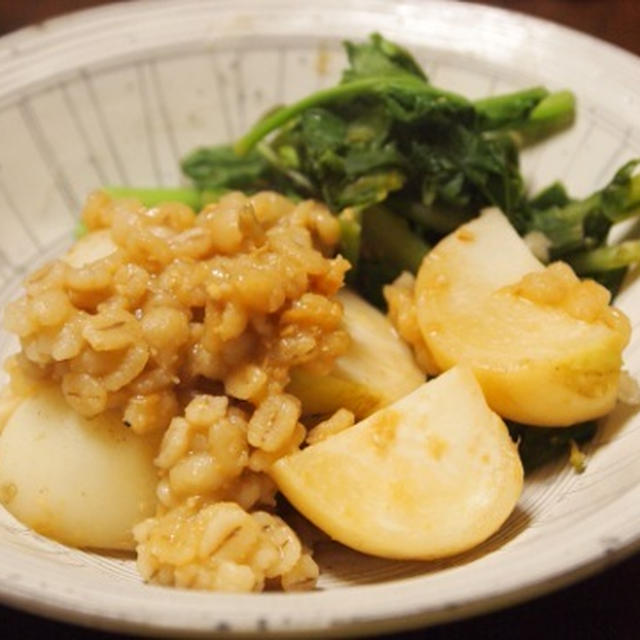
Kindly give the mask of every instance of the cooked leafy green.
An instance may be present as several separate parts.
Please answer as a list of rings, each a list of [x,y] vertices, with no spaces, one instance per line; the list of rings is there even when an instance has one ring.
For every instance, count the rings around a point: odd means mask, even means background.
[[[619,169],[607,186],[582,200],[572,200],[563,191],[561,186],[554,184],[555,196],[549,189],[529,203],[528,231],[534,230],[541,231],[549,239],[552,256],[557,258],[580,251],[584,252],[603,245],[613,224],[633,216],[640,214],[640,175],[633,176],[640,160],[632,160]],[[626,265],[630,262],[621,262],[622,254],[618,255],[617,264],[603,263],[601,259],[585,259],[584,255],[568,259],[580,270],[589,269],[597,271],[603,266],[607,269]]]
[[[229,146],[220,146],[218,147],[202,148],[190,154],[182,163],[182,170],[193,179],[200,189],[217,189],[221,188],[240,189],[254,187],[262,181],[266,185],[269,172],[269,165],[261,155],[255,151],[240,157]]]
[[[274,109],[259,121],[232,147],[199,148],[183,159],[182,168],[200,190],[223,187],[256,190],[268,184],[289,193],[322,198],[334,212],[350,211],[341,217],[343,236],[342,250],[355,267],[363,263],[380,275],[378,286],[402,268],[418,268],[417,247],[427,250],[427,245],[475,215],[480,208],[489,205],[499,206],[510,216],[518,229],[525,232],[528,214],[524,182],[519,170],[518,145],[543,137],[569,124],[574,116],[574,96],[567,91],[551,94],[542,86],[475,101],[434,86],[408,51],[375,33],[364,43],[345,43],[349,63],[338,85],[310,94],[294,104]],[[370,225],[382,225],[376,216],[358,214],[384,202],[386,215],[396,218],[394,241],[379,242],[387,233]],[[385,247],[404,244],[409,239],[411,263],[398,259],[398,251],[385,252]],[[353,283],[371,277],[354,268]]]
[[[574,95],[569,91],[561,91],[551,94],[541,86],[505,95],[494,96],[479,100],[474,103],[478,120],[478,127],[484,131],[501,130],[511,131],[519,140],[520,145],[537,141],[571,124],[574,118],[575,100]]]
[[[375,33],[364,43],[344,43],[349,63],[337,85],[308,95],[296,103],[272,110],[231,147],[198,148],[184,159],[181,167],[199,189],[221,188],[256,190],[268,185],[302,197],[321,197],[341,217],[342,249],[354,266],[351,283],[380,302],[379,294],[370,294],[402,268],[417,268],[416,247],[424,248],[474,216],[483,206],[498,205],[522,235],[535,230],[544,234],[549,242],[551,259],[562,258],[573,264],[579,274],[592,275],[615,290],[627,265],[638,260],[640,243],[626,244],[617,249],[604,248],[611,225],[640,212],[640,176],[635,173],[638,161],[629,162],[617,172],[609,185],[584,199],[572,199],[560,183],[554,183],[533,198],[529,197],[519,167],[519,149],[569,126],[575,117],[575,96],[568,90],[551,93],[541,86],[473,101],[432,85],[424,72],[408,51]],[[383,204],[387,215],[401,220],[391,230],[394,240],[388,238],[389,227],[376,216],[359,213]],[[404,243],[412,258],[399,260],[395,247]],[[363,274],[359,266],[366,265],[371,273]]]
[[[518,445],[518,451],[524,467],[525,473],[529,473],[549,462],[563,456],[569,457],[571,450],[571,443],[582,444],[586,443],[594,437],[597,429],[597,424],[594,420],[563,428],[530,426],[512,422],[507,423],[511,437]]]
[[[519,148],[534,143],[572,124],[576,103],[571,91],[550,92],[542,86],[475,100],[435,87],[408,51],[375,33],[363,43],[345,42],[348,64],[338,85],[318,91],[292,104],[272,109],[233,145],[196,148],[181,161],[182,170],[195,186],[190,189],[115,189],[119,195],[136,196],[151,207],[164,199],[178,199],[198,209],[228,190],[238,189],[249,192],[272,187],[294,198],[319,197],[339,216],[342,233],[341,250],[353,265],[349,282],[380,304],[379,288],[403,269],[415,270],[428,247],[488,206],[500,206],[520,234],[541,232],[549,244],[549,259],[566,259],[579,274],[594,277],[616,292],[629,264],[640,260],[640,241],[630,241],[611,248],[606,243],[612,225],[640,213],[640,160],[632,160],[619,169],[609,184],[584,199],[573,199],[558,181],[530,198],[519,167]],[[361,272],[364,264],[370,273]]]
[[[569,90],[551,92],[542,86],[475,100],[435,87],[409,51],[375,33],[365,43],[345,42],[348,64],[338,85],[318,91],[292,104],[273,108],[233,145],[197,148],[185,157],[180,166],[195,187],[175,190],[149,189],[118,191],[118,195],[135,196],[151,207],[166,199],[182,200],[197,210],[229,189],[251,192],[266,188],[276,189],[293,198],[321,198],[338,217],[341,231],[341,251],[353,265],[348,281],[364,296],[382,307],[382,287],[404,270],[416,271],[431,245],[488,206],[500,206],[520,234],[542,233],[549,246],[549,259],[566,259],[579,274],[594,277],[616,292],[630,264],[640,261],[640,241],[631,240],[607,247],[608,232],[615,223],[640,213],[640,159],[626,163],[614,176],[609,184],[584,199],[572,198],[560,182],[555,182],[532,197],[528,194],[519,164],[519,151],[571,125],[575,116],[575,97]],[[594,422],[561,429],[508,425],[528,471],[593,437]]]

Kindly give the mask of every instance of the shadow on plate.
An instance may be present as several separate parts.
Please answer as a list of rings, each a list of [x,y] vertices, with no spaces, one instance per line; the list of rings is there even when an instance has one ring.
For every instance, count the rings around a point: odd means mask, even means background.
[[[320,588],[332,588],[359,585],[368,585],[423,576],[440,571],[469,564],[496,551],[517,537],[529,524],[530,518],[525,510],[516,507],[501,529],[485,542],[466,552],[447,558],[431,561],[403,561],[389,560],[366,555],[349,549],[341,544],[327,540],[318,542],[315,546],[314,557],[320,566],[322,578]]]
[[[629,429],[629,433],[636,428],[632,429],[629,428],[632,418],[637,415],[639,411],[639,407],[637,406],[618,403],[614,410],[598,425],[598,430],[592,444],[592,448],[596,449],[622,437],[626,434],[626,430]]]

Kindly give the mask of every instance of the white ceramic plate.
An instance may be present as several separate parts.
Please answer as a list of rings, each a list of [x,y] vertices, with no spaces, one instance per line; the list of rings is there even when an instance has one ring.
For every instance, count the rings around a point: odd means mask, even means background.
[[[640,153],[640,61],[628,53],[560,27],[507,12],[451,2],[379,2],[374,0],[230,1],[177,0],[114,5],[48,22],[0,39],[0,304],[16,294],[23,271],[64,249],[86,193],[101,184],[172,185],[180,181],[177,159],[194,146],[233,139],[273,103],[290,100],[335,81],[344,61],[339,44],[343,38],[361,38],[376,30],[407,45],[424,64],[435,84],[476,96],[542,83],[554,88],[571,87],[578,95],[580,116],[573,129],[524,156],[524,170],[533,188],[559,177],[578,195],[603,185],[622,162]],[[4,511],[0,511],[0,597],[6,602],[38,613],[102,628],[170,635],[255,634],[341,635],[389,630],[453,619],[519,601],[578,579],[637,549],[640,541],[640,420],[621,409],[607,420],[591,448],[588,470],[579,476],[558,464],[529,479],[518,508],[500,533],[481,548],[453,560],[434,563],[400,563],[378,560],[329,546],[318,553],[323,572],[318,590],[313,593],[234,595],[178,591],[141,584],[130,558],[100,556],[66,548],[24,529]],[[636,325],[640,319],[640,285],[630,283],[618,301]],[[639,331],[625,356],[632,374],[640,371]],[[4,333],[0,336],[0,356],[15,346]]]

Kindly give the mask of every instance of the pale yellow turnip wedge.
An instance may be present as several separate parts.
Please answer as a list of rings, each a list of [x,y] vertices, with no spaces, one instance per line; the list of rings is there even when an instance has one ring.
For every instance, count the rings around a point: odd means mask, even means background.
[[[334,539],[358,551],[385,557],[403,559],[431,559],[458,553],[477,545],[498,530],[515,506],[522,489],[523,471],[517,451],[502,420],[489,409],[471,370],[465,367],[456,367],[352,427],[276,462],[269,471],[282,493],[305,516]]]
[[[157,478],[153,462],[158,446],[158,438],[154,436],[140,437],[130,432],[115,414],[106,413],[94,419],[83,418],[69,407],[59,390],[49,387],[24,400],[13,413],[0,434],[0,501],[17,519],[40,533],[72,546],[114,549],[132,549],[134,545],[131,529],[134,525],[154,513]]]
[[[623,350],[629,339],[629,322],[622,313],[608,306],[609,293],[593,281],[580,281],[566,264],[556,263],[545,268],[532,254],[501,212],[492,208],[443,239],[425,258],[417,276],[415,298],[418,320],[424,341],[441,371],[460,363],[471,365],[490,406],[503,417],[534,425],[563,426],[599,417],[609,412],[615,405]]]
[[[418,367],[409,348],[399,337],[386,316],[355,293],[345,289],[337,295],[343,306],[343,323],[351,338],[351,344],[347,353],[337,360],[331,373],[326,377],[298,370],[292,373],[292,381],[287,391],[301,399],[304,414],[328,414],[342,407],[351,410],[359,419],[411,392],[425,381],[425,375]]]

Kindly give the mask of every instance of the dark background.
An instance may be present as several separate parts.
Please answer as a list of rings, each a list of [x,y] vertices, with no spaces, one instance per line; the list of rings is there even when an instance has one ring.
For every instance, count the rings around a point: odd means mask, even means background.
[[[598,575],[555,593],[499,612],[395,637],[405,640],[423,638],[430,640],[468,640],[514,638],[521,640],[592,640],[632,640],[640,638],[640,554],[635,556]],[[591,34],[640,55],[640,0],[487,0],[486,4],[523,12],[557,22]],[[116,635],[90,631],[28,615],[0,606],[0,639],[21,638],[25,640],[45,637],[87,640],[116,640]],[[30,24],[73,10],[108,3],[104,0],[0,0],[0,35]]]

